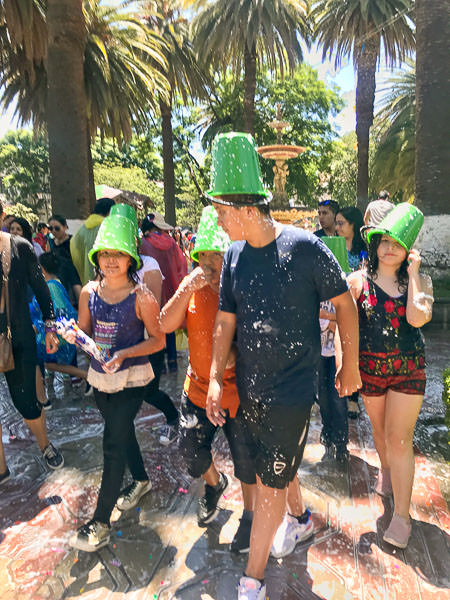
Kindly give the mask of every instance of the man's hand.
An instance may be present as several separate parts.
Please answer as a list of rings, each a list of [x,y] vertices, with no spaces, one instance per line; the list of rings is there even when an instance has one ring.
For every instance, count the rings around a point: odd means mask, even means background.
[[[337,390],[340,397],[344,397],[349,396],[356,391],[362,387],[362,383],[358,366],[356,364],[354,367],[348,368],[342,367],[338,368],[335,379],[335,386]]]
[[[49,354],[53,354],[57,352],[59,344],[59,340],[57,334],[53,332],[49,332],[45,334],[45,338],[46,352]]]
[[[183,287],[187,288],[192,293],[206,286],[207,282],[205,278],[203,270],[199,267],[196,267],[184,280]]]
[[[221,402],[223,390],[223,385],[214,379],[211,379],[209,385],[206,406],[207,417],[214,426],[223,426],[225,422],[226,413],[221,407]]]

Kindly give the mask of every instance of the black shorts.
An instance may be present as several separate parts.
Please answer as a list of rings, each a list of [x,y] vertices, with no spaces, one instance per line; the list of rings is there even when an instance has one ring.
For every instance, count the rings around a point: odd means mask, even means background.
[[[206,410],[192,403],[184,391],[181,398],[179,429],[179,448],[186,463],[189,474],[196,478],[204,474],[210,467],[212,460],[211,448],[214,437],[219,428],[211,423],[207,417]],[[236,417],[232,418],[227,414],[226,421],[222,428],[228,441],[234,466],[234,473],[237,479],[246,484],[252,484],[256,483],[255,469],[250,447],[248,445],[248,433],[243,422],[240,409],[239,408]]]
[[[13,353],[15,366],[14,370],[5,373],[6,380],[13,403],[20,414],[27,420],[33,420],[41,417],[42,407],[37,398],[36,391],[36,366],[37,362],[36,347],[34,341],[34,333],[32,332],[31,337],[24,343],[13,339]]]
[[[250,435],[250,442],[252,446],[252,453],[255,457],[255,464],[256,472],[263,484],[269,487],[281,489],[285,489],[295,477],[302,459],[308,433],[311,409],[314,398],[312,391],[308,396],[308,402],[303,398],[299,398],[298,402],[282,402],[273,400],[267,401],[263,400],[253,401],[247,400],[243,404],[241,398],[242,415]]]

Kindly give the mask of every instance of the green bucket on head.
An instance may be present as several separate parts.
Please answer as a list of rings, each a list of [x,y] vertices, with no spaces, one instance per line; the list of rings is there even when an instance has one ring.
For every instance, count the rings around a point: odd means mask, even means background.
[[[217,224],[217,212],[213,206],[210,206],[203,209],[199,225],[194,248],[190,255],[192,259],[198,262],[198,254],[203,251],[222,252],[226,252],[231,243],[230,239],[223,229]]]
[[[134,259],[138,269],[141,262],[137,250],[135,225],[130,219],[117,215],[110,215],[104,219],[100,227],[92,249],[90,251],[88,256],[91,263],[95,266],[96,264],[94,260],[95,254],[101,250],[116,250],[127,254]]]
[[[325,236],[321,238],[321,239],[333,254],[337,260],[342,270],[347,274],[350,270],[348,259],[348,255],[346,247],[345,238],[338,236]]]
[[[116,204],[111,208],[109,216],[119,216],[127,218],[133,222],[135,226],[136,232],[138,232],[138,224],[137,215],[135,209],[131,206],[124,203],[119,203],[121,204]]]
[[[411,249],[417,237],[424,222],[424,214],[416,207],[408,203],[400,203],[391,210],[387,215],[376,227],[368,231],[367,236],[366,235],[368,244],[374,234],[387,234],[404,247],[408,253]]]
[[[261,201],[258,203],[268,203],[271,198],[270,193],[264,189],[259,157],[253,137],[249,134],[238,132],[231,132],[217,135],[214,140],[212,150],[211,188],[207,193],[215,202],[217,197],[234,195],[259,196]],[[257,198],[254,203],[258,204]]]

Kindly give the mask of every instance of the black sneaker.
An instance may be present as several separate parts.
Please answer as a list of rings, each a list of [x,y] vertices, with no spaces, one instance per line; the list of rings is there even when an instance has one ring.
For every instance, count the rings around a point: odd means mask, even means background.
[[[204,526],[213,520],[217,515],[219,511],[217,505],[220,498],[228,485],[228,479],[226,475],[220,472],[218,488],[205,484],[205,493],[203,497],[199,499],[198,503],[197,512],[198,526]]]
[[[160,434],[159,441],[162,445],[166,446],[170,445],[178,439],[178,428],[171,425],[165,424],[160,429]]]
[[[9,468],[6,468],[6,470],[4,473],[0,474],[0,485],[7,482],[10,478],[10,473]]]
[[[230,547],[230,551],[234,553],[245,553],[249,552],[250,542],[250,536],[252,524],[252,520],[247,518],[242,518],[241,516],[239,526],[231,543]]]
[[[61,469],[64,465],[64,458],[62,454],[58,449],[54,447],[52,443],[49,444],[42,452],[44,458],[48,467],[53,470],[57,470]]]
[[[70,538],[69,543],[71,547],[88,552],[93,552],[107,545],[110,541],[110,532],[111,528],[107,525],[100,522],[94,519],[93,519],[78,529],[76,533]]]

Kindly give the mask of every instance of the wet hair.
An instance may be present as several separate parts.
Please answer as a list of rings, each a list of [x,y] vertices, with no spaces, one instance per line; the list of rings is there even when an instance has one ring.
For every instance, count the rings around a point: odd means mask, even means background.
[[[389,199],[390,195],[388,191],[386,190],[381,190],[378,195],[378,199],[387,200]]]
[[[48,227],[47,223],[41,222],[39,222],[37,226],[37,231],[40,232],[45,228],[49,228]]]
[[[104,197],[97,200],[93,210],[93,214],[97,214],[106,217],[115,203],[112,199]]]
[[[49,222],[53,220],[57,221],[59,223],[64,227],[67,227],[67,220],[63,216],[56,214],[54,214],[50,217]]]
[[[60,266],[60,261],[58,257],[55,253],[51,252],[46,252],[38,257],[39,264],[44,268],[47,273],[52,274],[57,274]]]
[[[363,250],[365,250],[365,244],[361,236],[360,230],[364,225],[363,215],[359,209],[355,207],[344,207],[338,210],[338,214],[341,214],[353,227],[353,231],[354,233],[352,243],[351,253],[357,255]]]
[[[19,224],[22,229],[23,235],[24,238],[31,243],[32,243],[32,229],[30,224],[25,218],[19,217],[14,217],[14,218],[11,222],[10,227],[15,221]]]
[[[139,277],[137,276],[137,272],[140,268],[133,257],[129,255],[131,262],[128,268],[127,274],[130,281],[135,284],[139,284]],[[101,282],[104,278],[104,275],[99,266],[98,261],[98,251],[92,257],[95,264],[94,269],[96,278],[98,277]]]
[[[270,205],[268,204],[264,204],[260,205],[256,205],[255,207],[261,215],[266,216],[270,216]]]
[[[382,234],[375,234],[371,237],[368,249],[367,268],[368,273],[373,280],[376,280],[377,276],[378,262],[378,258],[377,251],[382,238]],[[408,265],[408,252],[396,273],[399,289],[402,294],[407,291],[409,280],[409,276],[407,271]]]

